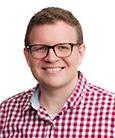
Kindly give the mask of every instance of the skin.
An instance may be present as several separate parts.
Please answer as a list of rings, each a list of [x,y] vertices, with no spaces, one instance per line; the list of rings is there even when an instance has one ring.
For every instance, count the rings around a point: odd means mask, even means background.
[[[31,70],[33,75],[39,83],[40,87],[40,104],[45,107],[47,111],[51,114],[55,114],[59,112],[64,104],[68,98],[72,93],[76,86],[78,81],[78,74],[77,70],[82,61],[85,49],[84,43],[83,45],[82,43],[79,47],[74,45],[72,54],[69,57],[65,58],[58,58],[55,54],[51,48],[48,55],[48,56],[42,59],[37,59],[33,58],[26,48],[24,48],[24,54],[26,58],[26,60]],[[49,24],[41,25],[33,27],[33,28],[30,34],[30,43],[33,44],[42,44],[53,45],[59,43],[76,43],[77,41],[77,34],[74,27],[71,26],[62,21],[58,21],[54,24]]]

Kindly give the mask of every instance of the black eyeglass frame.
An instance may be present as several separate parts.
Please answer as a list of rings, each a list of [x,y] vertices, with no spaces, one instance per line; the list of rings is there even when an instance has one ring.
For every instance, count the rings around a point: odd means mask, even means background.
[[[33,58],[40,59],[44,58],[48,56],[50,48],[51,50],[52,48],[56,56],[60,58],[64,58],[68,57],[72,54],[73,48],[73,46],[78,46],[81,44],[77,43],[60,43],[53,45],[39,44],[35,44],[27,45],[26,48],[28,49],[31,54],[32,54],[32,49],[31,51],[32,47],[37,46],[43,46],[48,48],[48,50],[46,56],[39,58],[37,58],[32,55]],[[55,50],[55,47],[59,45],[65,45],[63,44],[67,44],[71,46],[71,50],[69,55],[65,56],[58,56]]]

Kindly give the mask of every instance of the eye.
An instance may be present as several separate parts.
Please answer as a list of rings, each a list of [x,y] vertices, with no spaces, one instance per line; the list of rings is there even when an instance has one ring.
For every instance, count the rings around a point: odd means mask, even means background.
[[[57,49],[61,51],[65,51],[70,50],[70,45],[66,44],[61,44],[63,45],[59,45],[58,44]]]
[[[43,46],[33,46],[31,50],[33,51],[31,52],[37,52],[42,53],[46,51],[47,51],[47,47]]]

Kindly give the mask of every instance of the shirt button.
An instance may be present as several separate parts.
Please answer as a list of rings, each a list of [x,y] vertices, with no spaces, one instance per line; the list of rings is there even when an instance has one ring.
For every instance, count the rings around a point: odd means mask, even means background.
[[[51,126],[53,125],[53,122],[46,122],[46,125]]]

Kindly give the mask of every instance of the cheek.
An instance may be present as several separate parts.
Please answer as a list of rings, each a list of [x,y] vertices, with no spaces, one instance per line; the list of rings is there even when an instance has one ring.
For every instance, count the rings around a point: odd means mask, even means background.
[[[37,59],[38,60],[35,59],[31,59],[30,57],[29,64],[29,68],[30,66],[31,70],[36,71],[34,70],[39,70],[40,67],[40,63],[41,61]]]
[[[69,59],[65,61],[66,65],[67,65],[68,71],[72,73],[73,72],[74,74],[77,70],[79,64],[79,60],[78,56],[73,56],[75,57],[67,58]]]
[[[80,53],[77,51],[76,50],[73,54],[73,61],[75,65],[76,66],[80,65],[82,60]]]
[[[76,52],[74,52],[69,59],[69,65],[74,68],[78,66],[80,61],[80,57],[78,53]]]
[[[40,62],[36,61],[38,62],[32,62],[31,60],[30,65],[30,69],[32,73],[36,80],[39,80],[39,77],[41,73],[40,64]]]

